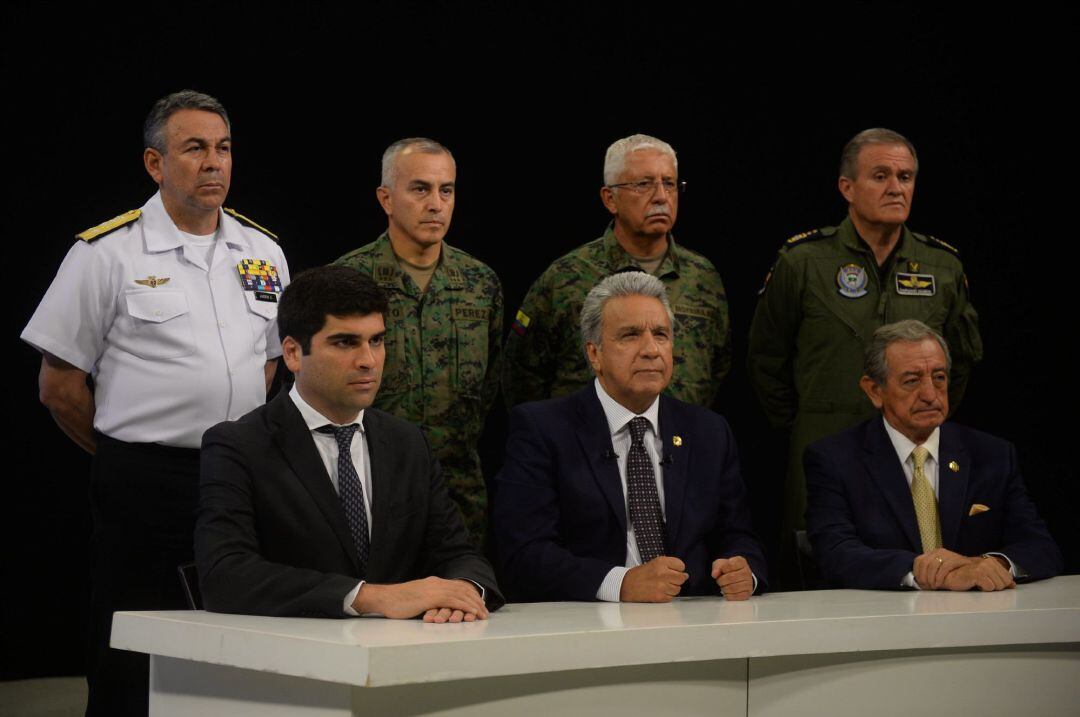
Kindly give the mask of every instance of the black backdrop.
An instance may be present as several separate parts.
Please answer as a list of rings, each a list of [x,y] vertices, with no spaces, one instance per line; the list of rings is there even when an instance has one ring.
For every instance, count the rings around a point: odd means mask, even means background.
[[[802,9],[730,4],[721,9],[679,10],[670,4],[583,6],[470,3],[272,6],[221,2],[104,12],[101,8],[19,3],[3,10],[6,202],[3,218],[10,371],[3,523],[3,678],[80,672],[87,586],[87,457],[65,439],[36,400],[37,353],[17,339],[76,232],[143,203],[154,188],[141,166],[141,121],[155,98],[188,86],[220,97],[234,119],[235,165],[229,204],[280,234],[293,274],[373,239],[386,225],[374,198],[381,149],[400,136],[429,135],[451,147],[458,161],[458,204],[448,240],[484,259],[503,278],[508,322],[532,280],[553,258],[600,234],[607,220],[598,198],[603,154],[610,141],[634,132],[654,133],[675,145],[689,190],[681,203],[676,236],[715,262],[727,284],[737,360],[719,401],[739,439],[758,528],[770,540],[779,523],[780,440],[763,422],[745,378],[746,335],[758,287],[781,241],[795,233],[841,220],[845,208],[835,187],[837,157],[844,140],[867,126],[888,126],[909,136],[918,149],[922,166],[910,225],[960,247],[981,317],[987,357],[977,370],[957,419],[1017,442],[1031,492],[1066,551],[1070,572],[1078,571],[1077,472],[1065,450],[1074,430],[1073,227],[1075,206],[1074,36],[1065,18],[1015,5],[1010,16],[988,16],[985,5],[944,16],[897,3]],[[482,449],[489,476],[500,464],[505,415],[500,403],[489,418]]]

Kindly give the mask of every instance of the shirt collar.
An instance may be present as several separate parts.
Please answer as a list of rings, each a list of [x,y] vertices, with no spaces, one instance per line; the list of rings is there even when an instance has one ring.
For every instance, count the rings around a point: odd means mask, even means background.
[[[169,251],[181,247],[184,243],[183,236],[164,207],[160,190],[142,207],[141,221],[147,250],[153,252]],[[240,249],[250,249],[250,241],[243,231],[239,222],[229,217],[219,207],[218,218],[217,238]]]
[[[853,251],[872,255],[874,250],[861,238],[856,230],[849,213],[837,229],[839,241]],[[915,241],[911,238],[911,233],[905,223],[901,230],[901,235],[891,255],[898,261],[912,254],[912,249]]]
[[[606,417],[609,427],[609,431],[612,436],[621,431],[626,429],[631,419],[640,415],[648,420],[652,428],[654,435],[659,436],[658,421],[658,415],[659,395],[642,414],[636,414],[623,406],[607,394],[597,377],[594,381],[595,389]]]
[[[882,420],[886,431],[901,463],[906,463],[910,457],[913,450],[917,445],[900,432],[891,426],[883,415]],[[940,428],[936,428],[922,445],[928,450],[930,458],[938,462],[940,434]]]
[[[614,232],[614,220],[608,226],[602,238],[603,249],[605,253],[609,271],[614,272],[628,268],[640,268],[639,264],[619,243]],[[673,235],[670,231],[667,236],[668,242],[668,247],[655,274],[659,278],[670,274],[677,278],[679,274],[679,263]]]
[[[404,278],[406,274],[393,250],[387,230],[376,239],[373,255],[376,282],[385,289],[396,289],[408,294]],[[445,289],[464,289],[467,285],[460,268],[460,262],[455,251],[444,239],[440,251],[440,255],[426,293],[432,293]]]
[[[364,410],[360,411],[354,420],[344,424],[336,424],[328,419],[307,403],[300,394],[295,383],[289,392],[289,396],[299,411],[307,427],[310,431],[314,431],[321,427],[329,425],[333,426],[344,425],[349,425],[353,423],[359,424],[359,430],[364,433],[364,425],[363,420],[364,414]]]

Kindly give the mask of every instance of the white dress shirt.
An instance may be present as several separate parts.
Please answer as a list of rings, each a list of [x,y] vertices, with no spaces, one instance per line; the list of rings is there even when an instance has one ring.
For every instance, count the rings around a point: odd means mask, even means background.
[[[616,456],[624,500],[624,514],[629,516],[627,477],[628,458],[632,440],[629,428],[630,421],[639,415],[647,419],[650,426],[642,440],[652,465],[662,512],[666,514],[663,482],[660,462],[662,451],[661,440],[658,428],[658,415],[659,397],[641,414],[636,414],[623,406],[608,395],[601,385],[598,378],[594,380],[595,389],[608,422],[612,445]],[[628,517],[626,523],[626,565],[612,568],[602,582],[596,594],[597,600],[619,602],[622,581],[629,569],[642,564],[640,553],[632,525]]]
[[[918,445],[894,428],[882,417],[883,424],[900,462],[910,489],[914,475],[914,461],[912,453]],[[926,448],[929,454],[924,464],[924,473],[934,492],[935,498],[939,498],[940,452],[940,429],[936,428],[922,445]],[[901,585],[905,587],[921,589],[914,577],[913,572],[909,572],[903,579]],[[992,555],[1000,556],[1008,562],[1011,574],[1014,578],[1017,576],[1016,567],[1008,557],[1000,553],[986,553]]]
[[[662,440],[659,430],[659,395],[643,413],[636,414],[623,406],[606,393],[599,381],[595,378],[594,386],[608,423],[612,446],[616,456],[624,502],[624,513],[627,517],[626,546],[626,565],[613,567],[605,577],[597,591],[596,599],[608,602],[619,602],[623,579],[629,570],[642,564],[640,552],[629,516],[627,475],[629,451],[632,443],[629,427],[630,421],[639,416],[647,419],[649,428],[642,440],[652,465],[661,509],[666,519],[666,511],[662,467]],[[757,578],[753,575],[753,591],[756,592]]]
[[[354,432],[350,445],[350,453],[353,465],[363,487],[364,508],[366,513],[369,538],[372,522],[370,499],[372,489],[371,482],[370,460],[363,423],[363,410],[351,421],[344,424],[336,424],[325,417],[305,401],[294,384],[288,395],[298,409],[308,428],[335,491],[339,491],[338,462],[338,443],[334,435],[321,432],[317,429],[328,425],[333,426],[359,424],[359,429]],[[346,613],[353,616],[360,615],[351,606],[364,582],[362,579],[344,598],[343,608]]]

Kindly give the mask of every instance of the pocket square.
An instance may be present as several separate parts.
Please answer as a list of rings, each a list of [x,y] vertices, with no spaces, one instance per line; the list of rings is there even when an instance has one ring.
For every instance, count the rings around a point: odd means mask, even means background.
[[[989,511],[990,509],[987,505],[976,503],[971,505],[969,512],[969,517],[972,516]]]

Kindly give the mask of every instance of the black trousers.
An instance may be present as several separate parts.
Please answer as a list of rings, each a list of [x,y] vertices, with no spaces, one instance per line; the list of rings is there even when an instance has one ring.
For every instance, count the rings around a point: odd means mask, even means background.
[[[108,647],[114,611],[187,609],[177,570],[178,565],[193,561],[193,534],[198,495],[199,451],[151,444],[124,443],[98,433],[90,483],[90,503],[93,526],[91,549],[91,606],[87,676],[89,686],[87,716],[146,716],[148,711],[149,659],[146,655]]]

